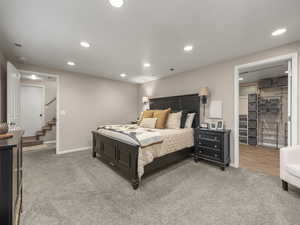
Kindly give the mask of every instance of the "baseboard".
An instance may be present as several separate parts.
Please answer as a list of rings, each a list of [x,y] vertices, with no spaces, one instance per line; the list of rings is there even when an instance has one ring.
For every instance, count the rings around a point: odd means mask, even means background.
[[[56,153],[59,154],[64,154],[80,151],[89,150],[93,147],[89,146],[88,147],[84,147],[71,149],[65,150],[58,152]]]
[[[238,166],[234,163],[230,163],[230,167],[237,168],[239,168],[239,166]]]
[[[53,141],[44,141],[44,144],[51,144],[56,143],[56,140],[51,140]]]

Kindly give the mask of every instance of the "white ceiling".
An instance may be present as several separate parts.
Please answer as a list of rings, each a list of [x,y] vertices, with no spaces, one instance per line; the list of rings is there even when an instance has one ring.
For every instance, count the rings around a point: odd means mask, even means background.
[[[270,63],[266,65],[257,66],[245,69],[240,71],[240,77],[244,79],[239,82],[242,83],[247,83],[256,82],[259,80],[269,78],[280,77],[289,75],[285,72],[288,70],[288,61],[280,61],[282,62]]]
[[[9,58],[26,57],[26,63],[99,76],[140,83],[185,71],[192,70],[208,64],[270,48],[294,41],[300,40],[300,0],[166,0],[126,0],[123,8],[114,8],[105,0],[43,0],[0,0],[0,46]],[[276,28],[286,27],[288,31],[282,36],[272,38],[271,33]],[[194,44],[194,50],[190,53],[185,53],[182,48],[187,44]],[[78,44],[84,40],[88,41],[92,46],[88,49],[84,49]],[[143,62],[151,62],[152,68],[143,68]],[[65,63],[70,60],[74,61],[77,66],[71,67]],[[13,42],[22,43],[22,48],[14,47]],[[129,74],[126,78],[120,78],[121,73]],[[168,69],[175,68],[173,72]]]

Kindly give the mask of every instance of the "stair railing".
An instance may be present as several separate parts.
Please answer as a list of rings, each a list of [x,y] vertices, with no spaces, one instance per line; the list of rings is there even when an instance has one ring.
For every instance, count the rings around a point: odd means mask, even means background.
[[[56,97],[55,97],[47,103],[46,102],[45,106],[49,106],[51,104],[56,101]]]

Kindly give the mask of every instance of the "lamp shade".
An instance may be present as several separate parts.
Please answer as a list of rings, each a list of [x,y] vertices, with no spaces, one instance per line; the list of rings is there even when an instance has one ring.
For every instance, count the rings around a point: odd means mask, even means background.
[[[201,88],[199,91],[199,96],[209,96],[209,91],[208,87],[203,87],[205,88]]]
[[[149,97],[148,96],[144,96],[142,99],[142,101],[144,104],[149,102]]]

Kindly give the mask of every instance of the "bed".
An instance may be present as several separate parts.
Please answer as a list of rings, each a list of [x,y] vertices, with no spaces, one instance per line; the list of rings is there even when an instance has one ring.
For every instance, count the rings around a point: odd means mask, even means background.
[[[185,95],[150,99],[150,109],[165,109],[170,108],[174,111],[179,111],[192,112],[196,113],[193,123],[192,128],[178,129],[154,129],[159,131],[163,138],[163,142],[143,148],[142,149],[138,143],[122,134],[116,134],[115,132],[107,130],[101,130],[92,131],[93,145],[93,157],[98,159],[109,166],[121,175],[130,181],[134,189],[138,188],[142,177],[146,176],[158,170],[180,161],[190,156],[194,150],[194,143],[193,128],[198,127],[199,123],[199,107],[200,100],[198,94],[193,94],[191,95]]]

